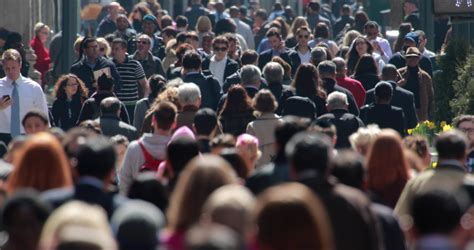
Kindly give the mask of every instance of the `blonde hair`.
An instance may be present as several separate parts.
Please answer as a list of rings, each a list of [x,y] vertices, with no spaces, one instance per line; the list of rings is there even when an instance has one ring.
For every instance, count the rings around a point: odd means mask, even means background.
[[[41,22],[39,22],[35,24],[34,28],[34,32],[37,36],[38,34],[41,30],[41,29],[46,28],[48,33],[50,32],[50,30],[49,26],[48,26],[45,24]]]
[[[200,16],[197,21],[195,29],[200,33],[203,33],[212,31],[212,24],[210,18],[206,16]]]
[[[247,173],[251,173],[257,161],[261,156],[261,152],[259,149],[259,140],[255,136],[248,134],[244,133],[237,137],[236,148],[236,149],[238,153],[242,158],[246,164],[247,166]]]
[[[77,54],[80,54],[80,50],[81,44],[84,39],[84,37],[80,36],[75,40],[75,41],[73,46],[74,50]]]
[[[171,196],[169,208],[167,210],[167,216],[168,226],[171,231],[182,230],[186,230],[199,219],[203,205],[210,194],[219,187],[229,184],[233,184],[237,183],[236,175],[229,163],[219,157],[210,154],[196,157],[188,163],[179,178],[174,191]]]
[[[357,30],[349,30],[344,36],[342,46],[344,46],[351,47],[351,46],[353,42],[357,37],[362,36]]]
[[[106,56],[109,56],[111,52],[111,49],[109,44],[106,39],[102,37],[98,37],[97,39],[96,37],[96,40],[99,46],[100,48],[100,46],[104,46],[105,47],[105,51],[104,52]]]
[[[5,51],[2,56],[2,60],[3,62],[9,60],[16,61],[21,64],[22,60],[21,54],[16,50],[14,49],[9,49]]]
[[[82,232],[94,232],[94,239],[96,239],[101,236],[100,240],[95,240],[90,242],[101,246],[99,249],[118,249],[113,238],[111,229],[110,229],[105,211],[100,207],[96,205],[90,205],[80,201],[72,201],[60,207],[53,212],[46,222],[43,228],[39,244],[39,249],[55,249],[58,239],[69,232],[72,228],[79,229],[86,229]],[[79,236],[78,240],[84,240],[88,242],[88,240]]]
[[[365,156],[367,154],[369,147],[373,141],[374,141],[381,130],[380,129],[377,124],[370,124],[366,127],[358,128],[357,132],[356,132],[349,136],[349,140],[352,148],[357,152]]]

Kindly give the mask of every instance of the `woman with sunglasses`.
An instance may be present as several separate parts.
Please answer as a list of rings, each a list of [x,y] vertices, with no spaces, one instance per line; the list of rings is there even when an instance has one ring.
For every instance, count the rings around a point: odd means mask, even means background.
[[[59,127],[65,131],[75,126],[77,122],[83,103],[87,99],[88,95],[88,91],[85,86],[85,85],[76,75],[72,74],[68,74],[60,77],[56,83],[54,88],[53,96],[57,97],[53,103],[52,108],[52,112],[54,123]]]
[[[292,75],[294,75],[295,74],[297,69],[301,64],[306,63],[310,63],[311,55],[311,49],[307,43],[311,40],[312,36],[310,29],[308,26],[303,26],[299,28],[298,28],[295,35],[296,35],[297,42],[296,46],[292,49],[289,56],[290,56],[292,67]]]

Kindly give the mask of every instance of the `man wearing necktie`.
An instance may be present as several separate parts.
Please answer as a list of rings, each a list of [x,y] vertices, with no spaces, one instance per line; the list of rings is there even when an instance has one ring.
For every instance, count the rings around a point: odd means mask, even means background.
[[[14,49],[10,49],[5,51],[2,57],[3,67],[6,77],[0,79],[0,140],[8,144],[11,139],[17,136],[25,133],[23,126],[21,125],[23,117],[30,111],[35,110],[42,112],[47,116],[48,114],[48,109],[46,100],[41,87],[39,84],[28,78],[22,76],[20,72],[22,63],[20,53]]]

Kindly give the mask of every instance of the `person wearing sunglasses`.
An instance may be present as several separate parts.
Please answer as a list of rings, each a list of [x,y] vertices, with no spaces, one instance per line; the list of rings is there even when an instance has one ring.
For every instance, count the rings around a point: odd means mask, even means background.
[[[142,65],[144,71],[147,79],[153,75],[156,74],[162,75],[164,77],[166,76],[163,69],[162,65],[162,61],[156,56],[151,53],[151,43],[152,39],[146,34],[142,34],[137,36],[136,41],[137,50],[130,57],[131,59],[136,60]]]
[[[212,48],[213,54],[209,59],[205,59],[202,66],[203,70],[209,70],[212,75],[218,80],[221,87],[223,86],[225,79],[229,76],[233,74],[239,69],[239,65],[236,61],[231,59],[227,56],[229,48],[229,43],[228,39],[223,36],[219,36],[214,39],[212,43]]]
[[[297,45],[291,50],[290,55],[291,62],[292,68],[292,74],[293,76],[296,72],[296,71],[300,64],[305,63],[310,63],[311,59],[311,49],[307,43],[311,40],[312,36],[311,32],[308,26],[303,26],[299,28],[298,28],[296,33]]]

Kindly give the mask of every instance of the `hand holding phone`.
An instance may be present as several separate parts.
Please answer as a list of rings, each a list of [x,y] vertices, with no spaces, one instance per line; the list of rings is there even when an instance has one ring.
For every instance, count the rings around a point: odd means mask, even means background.
[[[11,97],[8,95],[3,95],[1,100],[0,101],[0,110],[2,110],[6,108],[11,105]]]

